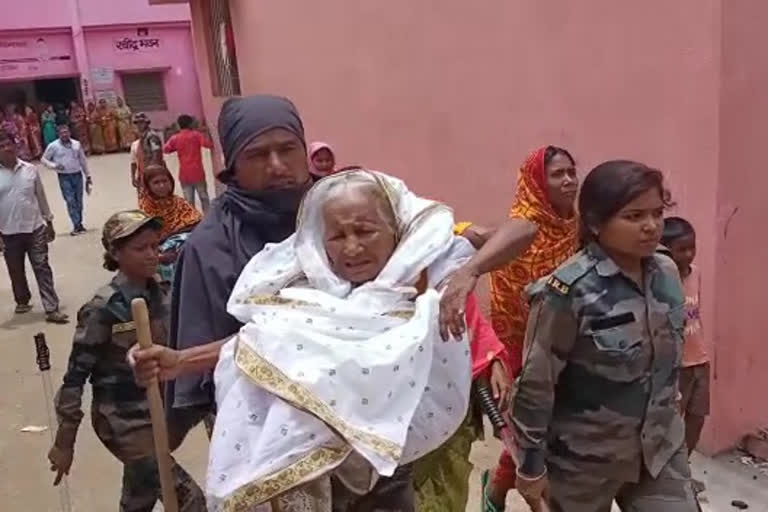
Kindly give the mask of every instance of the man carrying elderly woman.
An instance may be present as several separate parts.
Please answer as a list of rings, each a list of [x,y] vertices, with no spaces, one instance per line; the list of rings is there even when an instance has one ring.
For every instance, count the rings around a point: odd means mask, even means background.
[[[140,383],[156,377],[170,381],[168,402],[172,419],[193,425],[216,407],[217,417],[211,445],[207,482],[209,507],[214,510],[271,512],[404,511],[415,510],[409,464],[439,447],[455,433],[466,417],[472,375],[471,350],[466,337],[457,342],[443,342],[438,331],[438,286],[474,252],[467,239],[453,235],[453,215],[448,207],[413,195],[400,180],[371,170],[353,169],[321,180],[310,190],[302,122],[290,101],[270,96],[230,99],[223,107],[218,127],[226,161],[227,190],[188,240],[177,267],[171,327],[172,348],[132,349],[134,370]]]

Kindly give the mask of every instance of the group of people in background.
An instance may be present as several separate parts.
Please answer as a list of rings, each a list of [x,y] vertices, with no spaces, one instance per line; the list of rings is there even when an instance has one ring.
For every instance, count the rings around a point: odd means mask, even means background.
[[[132,142],[136,139],[137,135],[132,124],[132,110],[121,97],[117,97],[113,106],[105,99],[88,102],[87,108],[74,99],[69,105],[57,104],[20,105],[8,104],[0,112],[0,126],[15,140],[20,158],[29,161],[39,159],[47,146],[58,138],[58,126],[68,125],[71,136],[81,144],[86,155],[96,155],[121,151],[128,151]]]
[[[195,193],[199,195],[203,211],[207,210],[209,203],[201,153],[203,147],[212,148],[211,140],[192,128],[195,122],[188,114],[179,117],[180,131],[165,143],[165,152],[178,152],[180,160],[180,177],[185,194],[193,204],[174,194],[174,180],[164,161],[161,135],[150,128],[150,118],[144,113],[131,114],[130,109],[119,100],[116,117],[109,113],[108,118],[119,119],[114,136],[111,123],[89,127],[88,122],[96,118],[86,115],[81,105],[74,101],[67,111],[47,106],[41,115],[42,129],[32,108],[27,106],[29,121],[19,120],[14,106],[7,107],[0,130],[0,144],[4,158],[0,166],[0,192],[0,207],[5,217],[0,224],[0,250],[4,255],[13,287],[17,314],[24,314],[31,310],[24,260],[28,256],[38,283],[47,320],[56,323],[67,323],[68,316],[59,312],[58,298],[53,286],[53,273],[48,262],[48,245],[55,237],[51,213],[38,171],[29,161],[38,157],[41,164],[55,172],[72,226],[71,236],[83,235],[87,231],[83,221],[84,194],[90,194],[93,186],[87,155],[100,147],[103,139],[109,141],[116,138],[131,149],[133,184],[137,186],[139,207],[164,219],[163,253],[158,271],[169,282],[173,277],[173,263],[183,242],[202,216],[194,207]],[[100,110],[105,111],[103,101]]]

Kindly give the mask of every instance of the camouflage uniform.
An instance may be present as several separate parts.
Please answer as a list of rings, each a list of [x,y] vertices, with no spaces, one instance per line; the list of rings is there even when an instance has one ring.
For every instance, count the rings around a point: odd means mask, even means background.
[[[690,473],[683,438],[683,424],[675,404],[684,325],[683,292],[673,261],[660,253],[646,261],[643,289],[625,275],[597,244],[592,244],[555,270],[553,275],[533,285],[530,291],[533,301],[525,343],[526,357],[511,413],[519,444],[520,473],[534,478],[548,470],[551,487],[553,511],[582,512],[609,511],[615,498],[623,510],[680,512],[697,510],[690,483]]]
[[[81,399],[86,380],[90,377],[93,393],[91,412],[93,429],[106,448],[124,464],[123,484],[120,505],[120,512],[150,512],[160,497],[160,486],[148,403],[145,390],[136,385],[130,368],[126,361],[127,350],[137,342],[136,331],[132,318],[130,303],[133,298],[144,297],[148,305],[154,343],[166,343],[168,330],[166,323],[169,316],[169,293],[153,280],[144,290],[136,289],[120,273],[108,285],[98,290],[93,298],[80,309],[68,369],[55,399],[55,405],[59,422],[56,444],[61,449],[73,449],[77,430],[82,419]],[[206,510],[204,495],[190,476],[175,462],[172,469],[179,500],[179,510],[185,512]]]

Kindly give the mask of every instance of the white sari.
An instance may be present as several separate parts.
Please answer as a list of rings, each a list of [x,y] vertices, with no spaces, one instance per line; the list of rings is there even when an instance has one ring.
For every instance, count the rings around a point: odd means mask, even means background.
[[[473,253],[467,240],[453,236],[453,212],[444,205],[416,197],[399,179],[371,171],[350,171],[322,179],[308,192],[299,214],[297,233],[280,244],[269,245],[252,259],[241,274],[228,303],[228,312],[246,324],[224,347],[215,373],[217,420],[211,443],[207,487],[210,511],[268,511],[278,495],[334,472],[353,491],[362,494],[371,489],[378,475],[391,476],[396,468],[435,450],[455,432],[466,416],[471,382],[471,364],[468,340],[443,342],[437,328],[439,297],[434,287]],[[374,183],[387,195],[398,222],[399,244],[377,279],[356,287],[333,274],[324,248],[322,206],[331,190],[346,181]],[[345,472],[341,464],[348,460],[365,460],[368,472]],[[415,286],[426,269],[428,290],[417,297]]]

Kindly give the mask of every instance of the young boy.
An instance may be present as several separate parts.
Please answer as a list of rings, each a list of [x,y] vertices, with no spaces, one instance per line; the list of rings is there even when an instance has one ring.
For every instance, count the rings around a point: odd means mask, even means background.
[[[123,512],[151,512],[160,497],[161,489],[146,391],[136,384],[126,358],[127,351],[138,341],[130,305],[133,298],[142,296],[147,301],[153,341],[159,344],[166,344],[171,295],[155,278],[158,262],[159,233],[163,225],[158,218],[134,210],[120,212],[110,217],[103,228],[104,268],[118,272],[109,283],[98,289],[93,297],[80,309],[67,371],[60,389],[55,398],[55,406],[59,423],[54,444],[47,455],[52,469],[56,474],[54,485],[58,485],[64,474],[69,474],[73,461],[76,436],[83,417],[82,398],[86,382],[90,381],[92,388],[91,421],[96,434],[102,443],[124,466],[119,510]],[[202,512],[206,510],[204,494],[191,477],[179,464],[173,461],[172,472],[179,502],[178,509],[183,512]],[[171,450],[177,447],[183,436],[170,425]]]
[[[207,185],[202,161],[201,148],[211,149],[213,145],[211,141],[199,131],[193,129],[194,119],[190,116],[185,114],[178,117],[177,121],[180,131],[174,135],[165,143],[164,150],[165,154],[177,152],[179,160],[179,179],[184,197],[190,204],[195,205],[195,193],[199,195],[203,213],[207,212],[209,205],[209,199],[207,191]]]
[[[685,331],[682,368],[680,373],[681,411],[685,420],[686,442],[690,454],[696,447],[707,415],[710,411],[710,393],[709,389],[710,369],[710,362],[704,347],[702,327],[700,316],[700,275],[697,267],[692,264],[696,254],[696,237],[694,229],[688,221],[678,217],[670,217],[665,220],[662,242],[669,250],[673,259],[677,265],[683,282],[685,297],[687,321]]]

